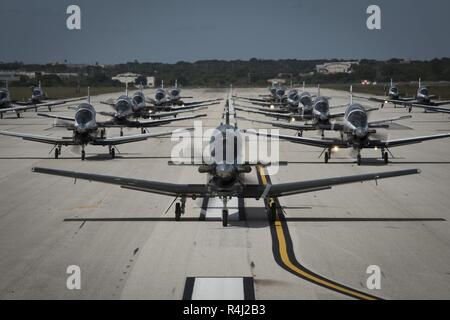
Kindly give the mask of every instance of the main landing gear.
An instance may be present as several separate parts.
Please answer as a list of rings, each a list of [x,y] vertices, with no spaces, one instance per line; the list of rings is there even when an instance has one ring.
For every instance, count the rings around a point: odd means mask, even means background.
[[[181,219],[181,215],[184,215],[185,211],[185,208],[186,198],[182,197],[180,202],[177,202],[175,206],[175,219],[176,221],[180,221]]]
[[[222,199],[223,203],[222,218],[222,223],[223,227],[227,227],[228,225],[228,220],[229,212],[227,206],[227,202],[228,198],[227,197],[223,197]]]
[[[81,155],[81,160],[84,161],[86,157],[85,146],[83,145],[80,147],[82,148]]]
[[[60,154],[61,154],[61,146],[57,146],[56,148],[55,146],[54,157],[56,159],[58,159]]]
[[[389,162],[389,155],[387,151],[384,150],[386,149],[382,149],[381,154],[382,152],[382,157],[384,161],[385,164],[388,164]]]
[[[358,150],[357,159],[357,163],[359,167],[362,163],[362,158],[360,152],[360,150]]]
[[[109,146],[109,153],[112,159],[116,158],[115,157],[115,150],[114,146]]]
[[[277,212],[276,211],[276,202],[272,200],[269,204],[269,221],[273,223],[274,222],[276,221]]]

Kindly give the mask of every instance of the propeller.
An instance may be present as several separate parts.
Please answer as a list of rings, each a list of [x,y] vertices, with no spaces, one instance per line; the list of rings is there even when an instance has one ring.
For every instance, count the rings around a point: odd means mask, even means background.
[[[72,145],[69,149],[69,150],[72,154],[76,154],[77,155],[81,154],[81,146],[79,145]]]

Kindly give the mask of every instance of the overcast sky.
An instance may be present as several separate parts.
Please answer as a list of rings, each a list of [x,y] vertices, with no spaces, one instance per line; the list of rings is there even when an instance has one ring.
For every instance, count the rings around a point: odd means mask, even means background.
[[[12,0],[2,0],[0,6],[0,61],[22,61],[28,63],[54,62],[67,60],[71,63],[118,63],[136,60],[154,62],[195,61],[205,59],[249,59],[253,57],[272,59],[366,58],[387,59],[394,57],[420,59],[450,56],[450,0],[338,0],[126,0],[42,0],[38,1]],[[366,28],[366,8],[373,3],[382,8],[382,31],[371,31]],[[74,3],[81,7],[81,31],[69,31],[66,27],[66,7]]]

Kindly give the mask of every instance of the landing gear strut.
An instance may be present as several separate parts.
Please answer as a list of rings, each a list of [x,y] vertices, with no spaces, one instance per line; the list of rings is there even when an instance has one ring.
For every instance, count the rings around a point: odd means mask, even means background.
[[[227,197],[223,197],[223,204],[224,206],[222,212],[222,223],[223,227],[227,227],[228,225],[228,220],[229,212],[227,206]]]
[[[326,150],[324,157],[325,164],[326,163],[328,163],[330,158],[329,152],[327,151]]]
[[[180,221],[181,219],[181,215],[184,215],[185,211],[185,206],[186,200],[185,198],[181,198],[181,201],[176,203],[175,208],[175,219],[176,221]]]
[[[360,166],[362,163],[362,158],[360,152],[360,150],[358,150],[357,161],[358,166]]]
[[[84,149],[84,145],[82,145],[81,158],[82,161],[84,161],[86,157],[86,154]]]
[[[122,138],[123,134],[123,129],[121,126],[120,131],[120,135]]]
[[[389,156],[388,152],[383,150],[382,152],[383,160],[384,158],[384,163],[387,164],[389,163]]]
[[[270,222],[275,222],[276,220],[276,203],[277,202],[273,201],[269,204],[269,218]]]
[[[60,146],[55,148],[55,152],[54,155],[55,159],[58,159],[60,154],[61,154],[61,148]]]
[[[115,148],[113,146],[109,146],[109,152],[112,159],[116,158],[115,157]]]

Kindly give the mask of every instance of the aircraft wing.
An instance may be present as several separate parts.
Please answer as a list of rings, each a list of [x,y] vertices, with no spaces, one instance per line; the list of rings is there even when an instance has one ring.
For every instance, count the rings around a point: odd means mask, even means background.
[[[72,117],[59,116],[45,113],[37,113],[38,116],[50,118],[61,120],[74,122],[76,120]]]
[[[282,119],[290,121],[293,118],[297,119],[298,117],[299,116],[301,117],[301,115],[296,115],[283,113],[272,112],[260,111],[243,108],[239,107],[235,107],[235,110],[247,112],[251,113],[260,114],[278,119]]]
[[[254,102],[268,102],[266,101],[268,100],[264,99],[251,98],[247,97],[233,96],[233,98],[240,100],[244,100]]]
[[[188,106],[204,104],[207,103],[216,102],[216,103],[224,99],[218,98],[216,99],[207,100],[199,101],[194,101],[186,103],[183,103],[184,106]]]
[[[373,173],[357,175],[314,180],[298,182],[276,184],[265,186],[269,188],[268,195],[271,197],[278,197],[294,195],[301,193],[314,192],[316,191],[330,189],[334,186],[367,181],[396,177],[420,173],[420,170],[416,169],[411,169],[407,170],[401,170],[397,171]]]
[[[110,145],[117,145],[135,142],[142,141],[146,140],[150,138],[156,138],[166,136],[170,136],[172,133],[172,131],[168,131],[170,132],[150,133],[146,134],[142,134],[123,136],[104,138],[99,138],[95,139],[92,143],[94,145],[99,145],[103,146]]]
[[[2,135],[16,137],[21,138],[24,140],[55,145],[74,145],[78,144],[74,142],[72,138],[62,138],[47,136],[37,135],[31,134],[19,133],[7,131],[0,131],[1,136]]]
[[[306,124],[288,123],[284,123],[273,121],[256,120],[250,119],[243,117],[236,117],[236,119],[239,119],[247,121],[254,123],[258,123],[267,124],[271,125],[275,127],[293,130],[302,131],[326,130],[334,130],[339,131],[343,129],[343,126],[338,124],[324,125],[316,124],[318,125]]]
[[[369,126],[374,126],[382,124],[389,122],[392,122],[407,119],[409,119],[413,117],[409,115],[408,116],[404,116],[392,118],[385,119],[379,120],[369,121]]]
[[[277,108],[261,107],[249,106],[245,106],[237,104],[235,104],[235,108],[242,108],[241,111],[251,110],[255,110],[259,111],[275,113],[282,113],[286,114],[287,113],[291,113],[291,111],[287,109],[281,108]]]
[[[206,197],[210,195],[207,185],[199,184],[178,184],[152,181],[95,174],[46,168],[34,167],[31,171],[38,173],[92,181],[109,184],[117,185],[123,188],[128,189],[170,196],[176,197],[180,196],[191,197]],[[421,173],[416,169],[404,170],[348,176],[289,183],[284,183],[272,185],[245,185],[242,192],[242,196],[246,198],[275,197],[288,196],[297,194],[329,189],[333,186],[401,176]]]
[[[450,137],[450,133],[446,133],[448,134],[443,134],[427,136],[408,138],[390,140],[382,141],[374,141],[368,142],[372,145],[370,146],[384,147],[388,148],[413,144],[420,143],[426,141],[438,139],[448,138]]]
[[[208,116],[205,114],[198,114],[200,115],[195,115],[183,117],[172,118],[168,119],[164,119],[145,121],[128,121],[122,124],[119,124],[113,121],[97,122],[99,127],[121,127],[140,128],[144,128],[155,127],[163,125],[172,123],[172,122],[188,120]]]
[[[103,175],[78,172],[52,169],[35,167],[31,169],[33,172],[85,180],[117,185],[123,188],[152,193],[176,197],[178,196],[195,197],[204,197],[208,196],[208,189],[206,185],[200,184],[178,184],[152,181]]]
[[[409,106],[417,108],[421,108],[427,111],[435,112],[440,113],[450,113],[450,109],[448,108],[439,107],[439,105],[433,106],[414,103],[413,103],[411,104],[407,104],[407,106]],[[450,104],[450,102],[447,102],[447,104]]]
[[[260,133],[250,130],[244,130],[244,132],[250,134],[254,134],[258,136],[265,136],[265,137],[278,139],[306,145],[324,148],[334,148],[332,147],[348,148],[349,146],[345,141],[337,139],[318,139],[302,137],[286,135],[265,134]]]
[[[209,103],[203,104],[184,105],[180,106],[176,106],[170,107],[170,110],[175,111],[184,110],[188,110],[200,107],[205,107],[219,104],[221,102],[213,102]]]
[[[198,107],[196,108],[189,109],[183,110],[174,111],[164,112],[157,112],[149,114],[149,116],[153,119],[158,119],[168,117],[175,116],[179,114],[184,113],[194,112],[206,109],[208,107]]]

